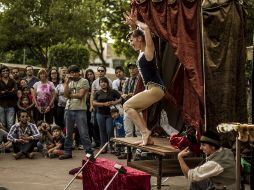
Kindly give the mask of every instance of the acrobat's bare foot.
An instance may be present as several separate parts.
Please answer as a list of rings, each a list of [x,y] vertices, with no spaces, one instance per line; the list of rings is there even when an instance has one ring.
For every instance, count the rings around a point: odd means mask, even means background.
[[[150,135],[146,144],[145,143],[143,140],[142,143],[138,144],[141,146],[152,145],[154,144],[154,142],[151,137]]]
[[[151,131],[147,130],[146,132],[142,134],[142,138],[143,142],[139,145],[143,146],[150,145],[154,144],[154,143],[151,137]]]
[[[144,141],[142,140],[138,141],[137,141],[132,144],[136,145],[145,146],[144,143]],[[151,137],[150,135],[146,145],[153,145],[154,143],[154,142]]]

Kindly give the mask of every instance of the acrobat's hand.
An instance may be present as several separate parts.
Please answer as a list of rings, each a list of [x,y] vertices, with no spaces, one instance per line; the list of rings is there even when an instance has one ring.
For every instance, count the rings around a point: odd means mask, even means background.
[[[123,15],[125,19],[125,23],[129,25],[132,30],[135,30],[137,26],[136,24],[137,18],[136,12],[135,14],[132,10],[131,14],[130,12],[127,12],[123,13]]]

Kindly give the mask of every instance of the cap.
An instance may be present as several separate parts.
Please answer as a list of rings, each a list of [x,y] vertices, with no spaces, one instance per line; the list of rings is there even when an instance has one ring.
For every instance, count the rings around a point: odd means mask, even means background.
[[[80,72],[80,68],[76,65],[72,65],[68,67],[68,70],[69,74],[71,72]]]
[[[138,66],[134,63],[130,62],[131,63],[128,63],[127,67],[129,68],[131,66],[137,67]]]
[[[220,146],[220,136],[216,133],[212,131],[207,131],[201,136],[200,141],[202,143],[206,143],[211,145]]]

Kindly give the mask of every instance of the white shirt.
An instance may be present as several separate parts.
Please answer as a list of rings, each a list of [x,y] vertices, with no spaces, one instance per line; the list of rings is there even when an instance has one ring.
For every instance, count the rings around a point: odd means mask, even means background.
[[[214,161],[207,161],[206,163],[202,164],[202,165],[188,171],[188,180],[193,181],[200,181],[211,177],[216,176],[223,172],[224,170],[221,165]]]

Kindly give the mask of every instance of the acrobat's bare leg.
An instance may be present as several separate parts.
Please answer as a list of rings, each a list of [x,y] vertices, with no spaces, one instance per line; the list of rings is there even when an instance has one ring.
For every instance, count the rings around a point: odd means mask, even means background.
[[[151,136],[151,131],[149,130],[148,129],[146,124],[143,118],[135,109],[131,108],[130,107],[127,111],[128,116],[139,129],[142,135],[142,141],[136,142],[135,144],[143,145],[144,146],[149,144],[153,144],[153,142],[150,136]]]

